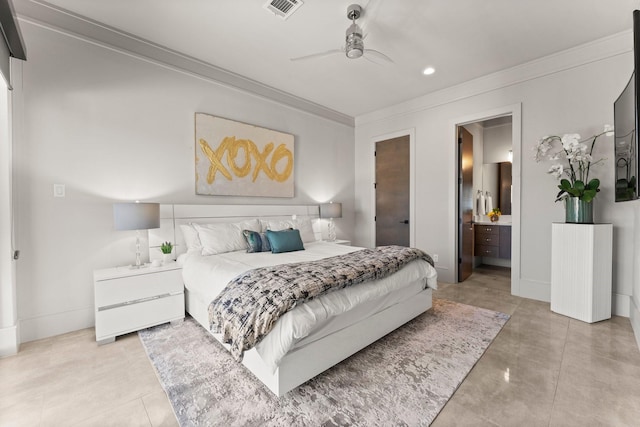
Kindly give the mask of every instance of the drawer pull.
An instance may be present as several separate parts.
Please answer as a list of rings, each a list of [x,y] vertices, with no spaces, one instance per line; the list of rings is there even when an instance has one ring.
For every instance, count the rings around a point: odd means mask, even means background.
[[[130,305],[142,303],[154,300],[171,296],[171,294],[167,293],[166,294],[156,295],[139,299],[110,305],[101,307],[98,308],[98,311],[103,311]]]

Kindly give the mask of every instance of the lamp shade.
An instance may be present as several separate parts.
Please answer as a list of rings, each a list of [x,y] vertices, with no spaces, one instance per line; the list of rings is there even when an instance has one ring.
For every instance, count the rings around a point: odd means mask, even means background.
[[[320,218],[342,218],[342,203],[334,203],[330,203],[320,204]]]
[[[114,221],[114,226],[116,230],[143,230],[156,228],[160,227],[159,203],[117,203],[113,205]]]

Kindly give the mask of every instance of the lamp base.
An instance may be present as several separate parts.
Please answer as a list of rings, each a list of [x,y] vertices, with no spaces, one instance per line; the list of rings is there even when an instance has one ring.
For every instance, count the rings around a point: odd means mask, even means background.
[[[328,224],[328,241],[333,242],[336,240],[336,232],[335,225],[333,221],[333,218],[330,218]]]

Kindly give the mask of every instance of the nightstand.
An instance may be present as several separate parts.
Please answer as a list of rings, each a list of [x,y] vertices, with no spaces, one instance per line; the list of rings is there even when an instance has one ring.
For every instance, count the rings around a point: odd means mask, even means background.
[[[96,340],[100,345],[113,342],[117,336],[167,322],[177,322],[183,320],[185,316],[184,287],[182,277],[182,268],[176,263],[172,263],[159,267],[143,267],[139,269],[132,269],[128,267],[121,267],[98,270],[94,271],[95,315],[95,322]]]
[[[336,244],[349,246],[351,245],[351,241],[349,240],[336,239],[335,241],[327,241],[327,242]]]

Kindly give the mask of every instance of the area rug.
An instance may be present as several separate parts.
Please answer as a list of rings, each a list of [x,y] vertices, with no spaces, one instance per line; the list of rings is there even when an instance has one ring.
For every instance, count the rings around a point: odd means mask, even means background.
[[[510,317],[506,314],[434,298],[433,308],[342,362],[280,398],[276,397],[243,366],[232,359],[229,353],[194,320],[188,317],[179,325],[163,325],[138,332],[142,342],[172,405],[181,426],[349,426],[429,425],[434,419]]]

